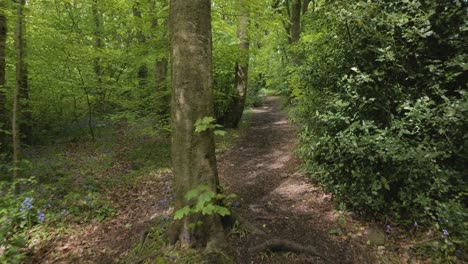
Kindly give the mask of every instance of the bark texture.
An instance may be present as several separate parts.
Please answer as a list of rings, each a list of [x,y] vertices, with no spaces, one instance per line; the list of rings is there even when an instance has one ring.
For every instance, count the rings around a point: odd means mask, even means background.
[[[97,109],[104,112],[105,108],[106,93],[103,86],[102,75],[101,56],[99,55],[103,47],[102,33],[101,16],[99,10],[99,5],[98,0],[93,0],[92,5],[92,11],[94,27],[94,48],[98,55],[94,58],[94,70],[96,78],[96,89],[100,102],[97,102]]]
[[[171,153],[175,180],[175,210],[191,204],[185,200],[184,196],[188,191],[196,188],[200,185],[208,185],[211,191],[216,192],[219,184],[217,173],[213,131],[209,130],[199,133],[195,133],[195,122],[202,117],[214,117],[213,96],[211,18],[211,0],[170,0],[170,29],[172,72],[172,107],[171,111],[172,139]],[[224,233],[220,217],[216,215],[186,217],[180,221],[175,222],[169,232],[169,237],[174,243],[177,239],[185,246],[204,246],[211,248],[224,242]],[[188,226],[199,221],[203,223],[193,228]]]
[[[7,20],[6,16],[4,12],[5,8],[5,4],[2,0],[0,3],[0,156],[2,153],[6,153],[7,135],[4,131],[8,128],[6,127],[8,119],[7,115],[6,100],[6,93],[5,89],[6,79],[6,51],[7,29]]]
[[[145,62],[142,62],[138,69],[137,75],[138,83],[139,87],[141,88],[145,87],[148,81],[147,79],[148,75],[148,68]],[[134,17],[138,20],[142,20],[143,17],[140,8],[140,2],[136,0],[132,9]],[[147,39],[143,31],[137,28],[136,37],[139,46],[143,47],[146,43]],[[146,51],[142,54],[145,58],[148,54]]]
[[[303,15],[307,13],[309,8],[310,0],[303,0],[302,13]]]
[[[247,93],[248,76],[249,56],[249,37],[248,33],[249,25],[249,17],[248,0],[239,0],[240,11],[238,33],[238,37],[240,42],[239,47],[240,53],[239,60],[236,64],[235,71],[235,94],[226,118],[225,125],[227,127],[233,128],[237,127],[241,119],[244,110]]]
[[[19,176],[19,172],[17,168],[21,157],[21,144],[20,121],[21,112],[20,101],[22,94],[27,88],[26,70],[24,58],[25,57],[24,50],[24,39],[23,32],[24,28],[23,21],[23,7],[25,3],[25,0],[18,0],[17,13],[17,19],[15,33],[15,46],[17,59],[16,66],[16,84],[14,92],[13,105],[12,125],[13,155],[13,163],[15,167],[13,171],[13,177],[16,178]]]
[[[169,61],[165,56],[161,57],[158,56],[155,61],[155,69],[154,73],[155,83],[155,87],[154,85],[157,100],[157,104],[156,108],[160,116],[164,118],[167,117],[170,111],[168,105],[169,97],[167,77],[168,73]],[[161,26],[158,20],[158,17],[154,16],[152,22],[152,28],[154,32],[163,32],[161,39],[159,36],[153,36],[156,40],[158,46],[161,47],[166,47],[169,46],[169,42],[167,34],[168,22],[167,18],[162,19],[162,24]],[[161,3],[163,10],[168,5],[167,0],[163,0]],[[156,10],[157,2],[155,0],[153,5]],[[166,53],[165,48],[161,53]]]
[[[301,0],[293,0],[291,12],[291,33],[290,31],[291,37],[291,43],[295,43],[299,40],[300,36],[301,28]]]

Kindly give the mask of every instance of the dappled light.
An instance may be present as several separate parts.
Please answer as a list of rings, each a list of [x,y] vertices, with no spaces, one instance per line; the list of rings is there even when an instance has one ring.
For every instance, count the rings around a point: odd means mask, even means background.
[[[386,263],[468,263],[467,195],[468,61],[468,0],[353,0],[39,0],[0,0],[0,263],[14,264],[57,263],[266,263],[271,264],[308,263],[365,264]]]

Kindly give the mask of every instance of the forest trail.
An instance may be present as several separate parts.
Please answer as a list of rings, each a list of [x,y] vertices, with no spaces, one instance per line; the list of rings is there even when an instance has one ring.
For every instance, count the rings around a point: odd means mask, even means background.
[[[218,155],[218,167],[221,184],[228,187],[228,192],[237,194],[232,210],[241,220],[241,225],[227,233],[230,247],[229,253],[235,258],[235,263],[326,263],[320,258],[309,255],[285,253],[266,254],[248,251],[270,239],[290,241],[307,248],[313,248],[336,263],[378,263],[371,260],[373,255],[366,245],[366,224],[352,219],[348,214],[341,214],[334,211],[331,196],[312,184],[307,177],[299,172],[300,163],[293,153],[298,139],[294,126],[289,123],[287,115],[281,111],[281,97],[266,97],[262,106],[253,109],[247,130],[234,147]],[[127,257],[131,249],[140,243],[143,231],[166,224],[172,212],[170,205],[172,194],[172,174],[154,171],[136,184],[110,189],[105,195],[117,212],[113,218],[104,222],[77,223],[64,230],[49,231],[49,242],[35,249],[26,263],[131,263]],[[118,157],[122,160],[103,177],[113,178],[117,171],[125,170],[124,162],[127,157]],[[330,235],[329,230],[342,229],[338,235]],[[122,153],[127,151],[132,146],[122,146]]]
[[[340,218],[339,214],[333,210],[332,197],[313,184],[303,175],[299,171],[300,161],[294,156],[294,150],[297,140],[295,128],[289,123],[287,115],[281,111],[281,97],[266,97],[262,106],[254,109],[246,135],[238,145],[222,155],[219,160],[219,169],[222,183],[229,187],[229,191],[238,195],[237,200],[234,204],[234,214],[240,216],[241,222],[248,222],[237,231],[239,236],[231,236],[230,245],[238,250],[232,253],[237,257],[237,263],[325,263],[321,258],[311,256],[280,253],[271,255],[259,254],[253,255],[249,250],[271,239],[278,239],[290,241],[309,248],[314,248],[328,259],[338,263],[375,263],[366,249],[365,242],[361,231],[365,229],[361,224],[344,215]],[[355,227],[357,235],[330,235],[329,231],[341,227],[344,231]]]

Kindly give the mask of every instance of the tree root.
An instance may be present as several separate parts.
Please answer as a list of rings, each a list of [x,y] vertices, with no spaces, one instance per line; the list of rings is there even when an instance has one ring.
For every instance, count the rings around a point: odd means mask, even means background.
[[[304,246],[299,244],[292,241],[279,239],[272,239],[268,240],[261,244],[249,249],[248,253],[252,255],[257,254],[261,252],[269,250],[273,252],[286,251],[319,257],[324,260],[328,263],[334,263],[336,262],[322,254],[315,248],[311,246]]]
[[[242,227],[250,233],[252,234],[259,235],[265,235],[265,232],[258,228],[247,220],[239,215],[235,215],[234,218],[234,219],[238,221]]]

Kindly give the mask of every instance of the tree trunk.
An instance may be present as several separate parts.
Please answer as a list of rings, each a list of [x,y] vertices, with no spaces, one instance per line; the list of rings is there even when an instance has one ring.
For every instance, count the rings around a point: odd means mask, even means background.
[[[138,82],[138,86],[141,88],[145,87],[147,83],[148,71],[148,70],[147,66],[145,62],[142,62],[138,69],[137,76]],[[139,46],[143,47],[144,46],[146,42],[146,38],[142,30],[138,29],[137,28],[136,37]],[[140,10],[140,3],[139,1],[135,1],[135,3],[132,9],[133,9],[133,13],[134,17],[140,20],[142,19],[142,14]],[[144,52],[143,57],[146,57],[147,53],[148,52]]]
[[[168,70],[168,64],[169,66],[168,60],[165,56],[161,58],[157,58],[155,64],[155,77],[156,93],[165,93],[167,88],[167,84],[166,82]],[[154,16],[152,24],[153,31],[164,31],[162,38],[160,46],[168,46],[168,41],[166,32],[167,26],[167,19],[164,19],[162,28],[158,23],[158,18]],[[162,3],[164,9],[167,5],[167,1],[165,0]]]
[[[14,179],[19,177],[19,172],[18,167],[21,156],[20,122],[21,110],[20,103],[21,95],[24,90],[24,86],[28,84],[24,82],[25,72],[24,53],[23,32],[24,28],[23,21],[23,7],[25,3],[25,0],[18,0],[17,11],[17,20],[15,34],[15,46],[17,59],[16,66],[16,84],[14,92],[13,105],[12,127],[13,145],[13,163],[14,167],[13,174]]]
[[[226,118],[225,126],[232,128],[238,127],[240,121],[243,113],[247,94],[248,71],[249,59],[249,38],[248,34],[249,22],[248,0],[239,0],[240,12],[239,20],[238,37],[240,42],[239,46],[240,52],[239,60],[236,64],[235,71],[235,94]]]
[[[92,11],[94,26],[94,47],[95,51],[98,55],[94,58],[94,70],[96,78],[96,89],[100,102],[98,102],[99,110],[104,111],[105,109],[105,103],[106,95],[102,83],[102,79],[101,58],[100,53],[103,46],[102,37],[102,29],[100,15],[99,11],[98,0],[93,0],[92,5]]]
[[[166,92],[166,83],[168,66],[168,62],[167,58],[156,59],[155,75],[156,87],[156,92],[158,93],[162,93]]]
[[[302,13],[303,15],[307,13],[309,8],[310,0],[303,0]]]
[[[167,58],[165,56],[161,57],[158,57],[155,62],[155,90],[158,100],[157,109],[159,116],[165,117],[168,115],[169,111],[168,103],[169,99],[167,80],[168,69],[169,63]],[[168,42],[167,31],[167,20],[165,17],[163,21],[163,26],[158,25],[158,18],[153,16],[152,27],[154,31],[163,31],[162,40],[157,40],[161,47],[166,47],[170,44]],[[162,3],[162,8],[165,8],[167,5],[167,0],[163,0]],[[163,52],[166,53],[165,49]]]
[[[172,72],[172,146],[171,151],[175,184],[175,211],[192,203],[185,200],[184,195],[189,191],[196,188],[200,185],[208,185],[211,191],[217,193],[219,184],[217,172],[213,131],[207,130],[199,133],[195,132],[195,122],[201,118],[214,116],[213,95],[211,17],[211,0],[192,0],[188,1],[170,0],[170,29]],[[193,215],[174,222],[170,230],[169,235],[172,242],[179,240],[183,246],[205,246],[209,248],[224,244],[224,233],[220,217],[214,213],[210,215]],[[192,228],[188,226],[199,222],[203,223]]]
[[[290,31],[291,37],[291,44],[296,43],[299,39],[300,38],[301,26],[300,22],[301,18],[301,0],[293,0],[291,14],[291,33]]]
[[[0,158],[2,153],[6,153],[7,138],[7,134],[5,132],[8,120],[7,114],[6,101],[6,93],[5,89],[6,79],[6,51],[7,29],[7,20],[5,12],[6,4],[2,1],[0,4]]]

